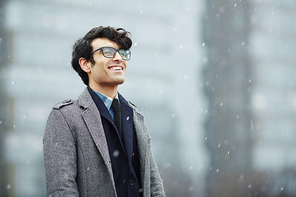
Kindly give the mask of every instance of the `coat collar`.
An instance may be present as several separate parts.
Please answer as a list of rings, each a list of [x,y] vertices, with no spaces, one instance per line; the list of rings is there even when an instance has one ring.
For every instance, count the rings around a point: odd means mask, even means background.
[[[113,181],[114,182],[112,169],[111,164],[111,160],[109,154],[108,147],[103,127],[100,114],[87,88],[85,88],[85,89],[78,98],[78,102],[80,107],[84,109],[82,116],[94,141],[107,167]]]

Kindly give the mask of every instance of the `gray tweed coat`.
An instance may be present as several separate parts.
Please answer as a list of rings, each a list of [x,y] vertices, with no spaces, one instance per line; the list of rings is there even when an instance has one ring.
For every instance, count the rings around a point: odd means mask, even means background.
[[[99,111],[96,106],[87,89],[86,88],[76,101],[67,100],[54,106],[52,111],[49,116],[47,123],[43,141],[44,160],[45,164],[47,196],[78,196],[117,197],[116,193],[107,143],[104,132]],[[163,185],[161,178],[150,147],[150,137],[144,117],[140,110],[132,104],[128,104],[133,108],[134,118],[134,125],[137,135],[140,161],[141,181],[144,197],[153,196],[165,196]]]

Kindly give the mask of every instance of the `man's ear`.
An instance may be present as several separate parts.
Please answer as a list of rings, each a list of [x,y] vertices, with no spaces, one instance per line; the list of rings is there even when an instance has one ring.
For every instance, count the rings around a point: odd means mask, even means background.
[[[81,57],[79,60],[79,64],[82,70],[86,72],[86,73],[90,73],[91,71],[90,66],[91,68],[91,62],[86,60],[85,58]]]

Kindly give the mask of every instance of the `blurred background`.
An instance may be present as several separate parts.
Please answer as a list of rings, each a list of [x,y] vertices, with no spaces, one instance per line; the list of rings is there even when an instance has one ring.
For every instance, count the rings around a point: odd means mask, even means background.
[[[70,66],[72,45],[77,38],[82,37],[92,28],[98,26],[111,26],[124,28],[132,33],[132,58],[128,66],[126,82],[118,88],[127,100],[131,100],[144,112],[152,138],[152,146],[164,183],[167,197],[217,197],[264,196],[273,197],[296,196],[296,155],[293,150],[296,146],[296,55],[296,0],[290,0],[160,0],[128,0],[124,1],[86,0],[0,0],[0,197],[19,197],[46,196],[42,141],[46,121],[53,105],[62,100],[69,98],[75,99],[85,88],[80,78]]]

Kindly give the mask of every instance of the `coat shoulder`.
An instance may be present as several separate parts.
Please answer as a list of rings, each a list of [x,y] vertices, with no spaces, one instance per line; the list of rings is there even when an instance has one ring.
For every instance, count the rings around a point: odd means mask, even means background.
[[[128,101],[129,106],[138,114],[142,116],[144,116],[142,112],[135,104],[130,101]]]
[[[58,103],[53,106],[53,109],[60,109],[66,106],[72,105],[74,102],[75,101],[71,99],[67,99]]]
[[[141,111],[135,104],[130,101],[127,101],[129,106],[138,111]]]
[[[128,103],[131,107],[139,109],[135,104],[130,101],[128,101]]]

